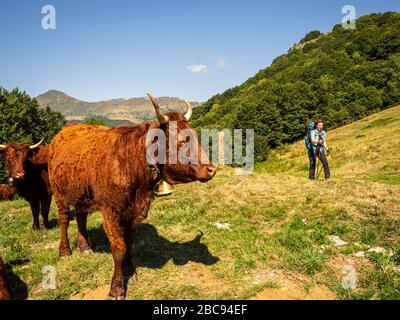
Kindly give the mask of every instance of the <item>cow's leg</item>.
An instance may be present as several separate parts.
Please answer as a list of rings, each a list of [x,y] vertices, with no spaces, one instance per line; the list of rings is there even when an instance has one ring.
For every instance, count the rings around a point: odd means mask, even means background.
[[[58,209],[58,222],[60,229],[60,234],[59,255],[60,257],[70,255],[72,254],[69,243],[68,235],[69,217],[69,205],[65,201],[61,199],[57,199],[57,197],[55,196]]]
[[[85,210],[76,207],[76,216],[78,228],[78,248],[79,248],[81,252],[89,254],[89,253],[93,253],[90,244],[87,233],[87,220],[88,214]]]
[[[49,219],[49,214],[51,203],[51,196],[49,197],[47,196],[41,200],[41,213],[43,220],[44,227],[45,229],[49,229],[50,228]]]
[[[126,248],[126,253],[123,262],[123,269],[124,277],[126,281],[131,283],[135,283],[138,281],[136,271],[136,267],[134,264],[132,257],[132,246],[134,241],[136,230],[135,225],[134,227],[128,226],[130,227],[126,226],[124,232],[124,237]]]
[[[40,228],[39,218],[40,208],[40,202],[36,200],[34,201],[30,201],[29,203],[32,211],[33,221],[32,229],[35,230],[39,230]]]
[[[114,263],[114,274],[112,279],[110,292],[109,295],[111,299],[116,300],[123,300],[125,297],[124,279],[122,269],[122,265],[126,252],[126,247],[124,239],[124,232],[123,228],[120,223],[118,216],[110,209],[102,208],[103,222],[104,228],[109,240],[112,252]]]

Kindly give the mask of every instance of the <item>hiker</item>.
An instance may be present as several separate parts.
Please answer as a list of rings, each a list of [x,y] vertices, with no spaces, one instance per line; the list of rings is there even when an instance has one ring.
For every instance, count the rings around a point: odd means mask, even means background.
[[[310,124],[308,128],[306,139],[306,146],[308,150],[308,154],[310,163],[309,174],[309,179],[314,180],[315,178],[316,165],[317,157],[321,162],[324,169],[325,179],[330,179],[330,170],[327,158],[327,156],[330,152],[326,141],[326,134],[324,130],[323,131],[324,123],[321,119],[315,122]]]

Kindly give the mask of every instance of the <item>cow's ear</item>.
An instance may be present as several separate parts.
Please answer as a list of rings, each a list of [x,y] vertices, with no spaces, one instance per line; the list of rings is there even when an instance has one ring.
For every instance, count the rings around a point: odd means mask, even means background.
[[[28,158],[32,158],[35,157],[39,150],[39,148],[37,148],[29,150],[28,154]]]

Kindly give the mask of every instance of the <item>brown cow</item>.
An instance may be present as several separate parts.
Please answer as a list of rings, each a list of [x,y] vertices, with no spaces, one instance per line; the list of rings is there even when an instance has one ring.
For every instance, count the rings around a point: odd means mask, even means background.
[[[8,172],[12,179],[18,194],[26,200],[30,205],[33,217],[33,229],[36,230],[40,229],[39,216],[39,212],[42,216],[45,230],[49,227],[48,215],[49,215],[52,194],[48,176],[48,148],[40,145],[44,139],[37,144],[32,146],[25,144],[19,144],[13,143],[5,145],[0,145],[0,154],[4,155]]]
[[[157,164],[149,167],[146,155],[146,137],[150,129],[160,129],[165,132],[168,140],[170,121],[176,121],[178,132],[184,129],[190,129],[188,121],[192,113],[192,107],[187,103],[189,109],[186,115],[175,113],[162,114],[156,100],[149,94],[156,111],[159,122],[148,121],[137,126],[124,126],[116,128],[82,125],[71,125],[64,128],[54,139],[49,148],[49,173],[51,185],[58,208],[58,219],[61,235],[59,250],[59,256],[71,255],[71,251],[68,238],[69,212],[70,204],[75,207],[78,230],[78,246],[81,252],[91,252],[86,227],[88,209],[94,206],[100,209],[103,217],[103,225],[111,246],[114,263],[114,272],[109,295],[112,300],[124,299],[125,295],[124,278],[136,277],[131,255],[131,250],[136,228],[147,216],[151,201],[153,188],[162,178],[171,184],[185,183],[198,180],[204,182],[210,180],[215,174],[217,169],[208,159],[207,155],[204,164],[183,164],[179,162],[175,164]],[[196,147],[199,153],[203,152],[196,138]],[[180,149],[186,142],[177,140],[177,144]]]
[[[8,184],[1,184],[0,187],[0,201],[3,200],[9,201],[13,200],[14,197],[16,193],[17,193],[16,188]]]
[[[6,268],[0,256],[0,300],[8,300],[11,298],[10,291],[8,283],[6,276]]]

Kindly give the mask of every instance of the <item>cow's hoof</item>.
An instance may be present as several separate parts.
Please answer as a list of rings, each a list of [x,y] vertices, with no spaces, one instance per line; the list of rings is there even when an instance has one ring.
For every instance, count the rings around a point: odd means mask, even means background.
[[[116,301],[118,301],[125,300],[125,296],[119,296],[117,297],[109,296],[109,300]]]
[[[127,283],[128,281],[128,284],[134,284],[138,283],[138,277],[136,273],[135,273],[128,279]]]
[[[78,241],[77,246],[81,253],[88,254],[94,253],[93,252],[90,245],[87,241],[77,239],[79,240]]]
[[[121,285],[114,285],[111,286],[111,290],[109,291],[109,295],[110,299],[115,300],[123,300],[125,296],[126,293],[123,286],[123,279],[120,280],[122,281],[118,280],[119,281],[113,280],[113,282],[116,282]]]
[[[69,249],[60,249],[59,252],[59,257],[61,258],[65,257],[70,256],[72,255],[72,251]]]
[[[32,226],[32,230],[35,231],[36,231],[40,230],[40,225],[33,224]]]

